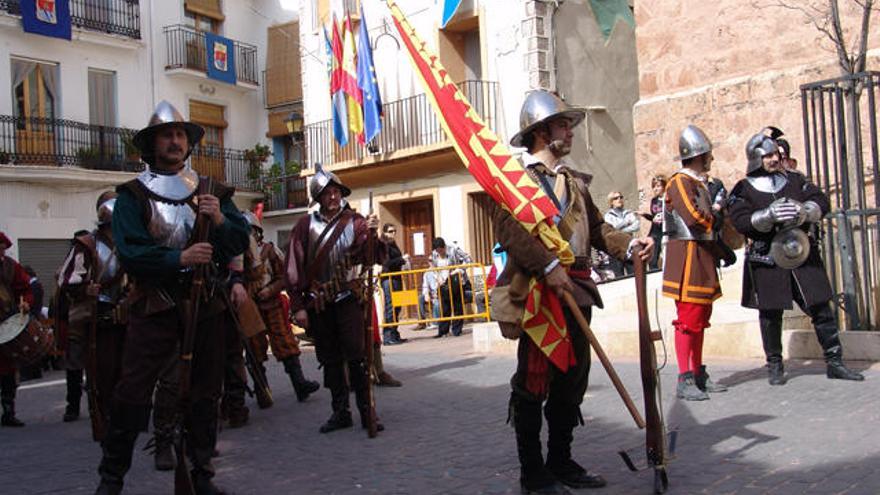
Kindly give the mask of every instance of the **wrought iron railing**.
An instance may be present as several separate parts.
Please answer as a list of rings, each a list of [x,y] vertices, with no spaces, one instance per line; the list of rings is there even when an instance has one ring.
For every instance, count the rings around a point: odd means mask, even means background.
[[[265,204],[266,210],[271,211],[307,207],[309,203],[307,188],[307,179],[298,175],[282,177],[275,179],[271,179],[264,183],[264,190],[266,193]]]
[[[139,0],[70,0],[71,25],[81,28],[125,36],[135,39],[141,39],[140,26],[140,11]],[[17,15],[21,14],[20,0],[0,0],[0,10],[4,10],[10,14]]]
[[[383,104],[384,117],[381,131],[367,147],[359,145],[352,136],[347,146],[340,147],[333,137],[333,119],[307,125],[305,129],[308,156],[307,165],[312,168],[315,162],[330,164],[359,160],[373,153],[389,153],[402,150],[443,143],[447,141],[445,134],[425,94],[422,94]],[[499,121],[499,110],[497,96],[497,83],[486,81],[466,81],[458,85],[469,100],[477,114],[481,117],[489,128],[495,129]]]
[[[167,57],[165,66],[166,70],[183,68],[201,71],[207,71],[207,50],[204,32],[185,25],[172,25],[163,27],[165,36]],[[257,46],[233,40],[236,77],[237,81],[259,85],[259,80],[257,54]]]
[[[0,165],[37,165],[61,167],[77,167],[96,170],[137,172],[144,169],[139,152],[130,140],[137,130],[125,128],[94,125],[70,120],[41,118],[30,118],[0,115]],[[260,173],[254,174],[244,151],[213,146],[196,146],[190,159],[194,169],[201,174],[210,176],[241,189],[259,190]]]
[[[823,221],[823,253],[837,300],[835,306],[841,328],[862,330],[880,330],[880,212],[880,127],[877,116],[880,109],[880,72],[866,72],[849,76],[801,85],[801,96],[803,117],[805,173],[831,199],[832,211]]]

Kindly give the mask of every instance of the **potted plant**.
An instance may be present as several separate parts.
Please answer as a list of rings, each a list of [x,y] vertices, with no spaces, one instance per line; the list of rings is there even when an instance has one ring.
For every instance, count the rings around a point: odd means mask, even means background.
[[[76,150],[77,161],[81,167],[91,169],[98,169],[100,165],[100,156],[98,150],[93,147],[81,147]]]
[[[262,185],[263,165],[271,154],[268,146],[257,143],[253,148],[244,150],[244,159],[248,164],[247,178],[258,186],[256,189],[263,189]]]

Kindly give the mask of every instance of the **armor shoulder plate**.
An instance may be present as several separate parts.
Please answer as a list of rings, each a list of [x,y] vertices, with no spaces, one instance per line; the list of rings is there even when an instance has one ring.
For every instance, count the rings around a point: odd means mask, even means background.
[[[776,173],[776,174],[753,176],[747,176],[745,180],[757,191],[770,194],[775,194],[782,190],[788,183],[787,177],[783,174]]]

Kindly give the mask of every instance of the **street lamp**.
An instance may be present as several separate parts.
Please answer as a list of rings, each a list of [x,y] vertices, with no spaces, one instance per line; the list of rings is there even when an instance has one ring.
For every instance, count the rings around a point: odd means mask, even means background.
[[[294,136],[297,137],[301,136],[303,129],[303,115],[296,111],[292,111],[287,117],[284,121],[285,124],[289,133]]]

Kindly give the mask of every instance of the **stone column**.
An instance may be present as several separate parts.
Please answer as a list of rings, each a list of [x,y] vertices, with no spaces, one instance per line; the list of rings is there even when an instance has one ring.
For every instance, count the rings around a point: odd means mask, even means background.
[[[526,41],[526,51],[523,65],[528,75],[529,90],[544,89],[552,91],[556,91],[556,78],[553,49],[553,45],[551,41],[552,32],[552,20],[553,8],[543,0],[525,0],[525,16],[521,24],[522,35]]]

